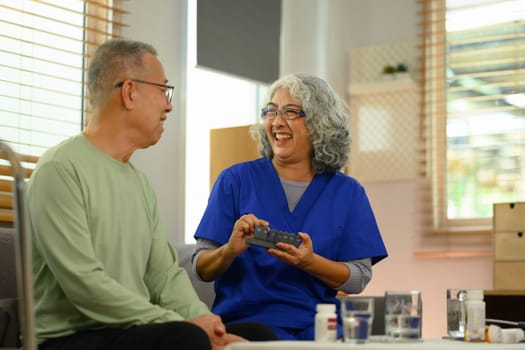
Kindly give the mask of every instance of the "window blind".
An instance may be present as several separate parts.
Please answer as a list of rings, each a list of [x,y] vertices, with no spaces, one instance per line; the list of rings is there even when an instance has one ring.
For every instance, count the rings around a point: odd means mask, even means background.
[[[85,70],[90,55],[99,44],[112,37],[119,37],[124,23],[120,20],[124,13],[121,0],[74,0],[70,1],[50,0],[35,1],[25,0],[18,1],[0,0],[0,137],[10,145],[16,152],[30,155],[39,156],[49,147],[80,131],[88,108],[85,96]]]
[[[423,204],[423,227],[427,232],[448,234],[461,232],[476,233],[486,233],[491,231],[493,203],[525,201],[525,2],[518,0],[420,0],[421,57],[421,102],[420,115],[422,128],[420,132],[421,150],[421,165]]]
[[[92,0],[88,1],[74,0],[43,0],[39,1],[21,0],[0,0],[0,138],[4,141],[17,153],[28,177],[39,156],[48,148],[81,131],[88,109],[85,93],[85,79],[87,62],[96,47],[111,37],[119,37],[124,24],[120,19],[125,13],[120,0]],[[13,222],[13,180],[9,162],[0,156],[0,226],[6,225],[10,226]]]

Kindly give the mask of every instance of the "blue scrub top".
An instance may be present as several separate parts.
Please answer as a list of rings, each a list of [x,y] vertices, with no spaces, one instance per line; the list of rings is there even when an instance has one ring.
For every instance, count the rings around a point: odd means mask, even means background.
[[[251,213],[261,219],[267,220],[273,228],[284,231],[308,233],[312,239],[314,252],[334,261],[346,261],[371,257],[372,265],[386,257],[387,253],[371,207],[364,189],[355,179],[339,172],[316,175],[291,213],[285,194],[276,170],[268,159],[262,158],[256,160],[237,164],[225,169],[219,176],[213,187],[206,209],[194,237],[211,240],[222,245],[228,241],[235,221],[242,215]],[[252,246],[236,258],[228,270],[215,281],[216,297],[212,311],[221,316],[224,322],[255,321],[278,327],[303,328],[312,326],[317,303],[337,303],[335,289],[329,287],[316,278],[267,254],[264,248]]]

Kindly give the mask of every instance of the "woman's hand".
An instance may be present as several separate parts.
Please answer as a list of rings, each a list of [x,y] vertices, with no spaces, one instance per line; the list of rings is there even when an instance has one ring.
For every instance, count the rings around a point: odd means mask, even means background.
[[[235,222],[228,242],[216,249],[206,249],[202,251],[197,261],[196,269],[200,277],[205,281],[212,281],[225,272],[231,265],[237,256],[246,250],[250,246],[244,242],[244,237],[253,236],[254,226],[259,225],[270,225],[267,221],[257,218],[254,214],[247,214],[242,216]]]
[[[302,243],[297,247],[290,244],[280,242],[275,245],[281,249],[274,249],[272,248],[268,249],[268,253],[273,256],[286,263],[300,268],[306,271],[312,263],[314,258],[313,247],[312,241],[310,237],[307,233],[299,232],[298,235],[302,239]]]
[[[246,250],[250,246],[245,243],[245,238],[253,236],[254,230],[254,226],[260,225],[263,226],[267,226],[270,224],[266,221],[258,218],[252,214],[245,214],[238,219],[235,223],[233,227],[231,235],[229,240],[226,244],[225,249],[226,254],[236,257]]]
[[[350,271],[344,263],[334,261],[314,253],[312,240],[308,234],[300,232],[298,234],[303,241],[299,247],[284,243],[275,243],[281,249],[268,249],[268,253],[284,262],[297,267],[314,276],[330,287],[337,288],[350,277]]]

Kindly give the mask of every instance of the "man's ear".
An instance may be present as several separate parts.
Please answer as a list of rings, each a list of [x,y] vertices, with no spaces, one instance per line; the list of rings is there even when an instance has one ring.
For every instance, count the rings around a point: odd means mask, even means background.
[[[136,87],[131,80],[126,80],[123,84],[121,88],[121,96],[123,103],[124,107],[128,109],[133,109],[135,101],[136,95]]]

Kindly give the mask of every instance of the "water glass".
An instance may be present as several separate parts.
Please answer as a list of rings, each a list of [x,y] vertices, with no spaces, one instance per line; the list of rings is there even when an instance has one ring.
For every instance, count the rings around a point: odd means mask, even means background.
[[[420,340],[422,328],[422,300],[420,291],[385,291],[385,334],[399,341]]]
[[[345,343],[360,344],[365,343],[371,334],[374,310],[374,299],[369,297],[347,296],[337,297],[340,301],[341,307],[341,316],[343,324],[343,339]]]
[[[465,314],[465,300],[466,290],[460,289],[454,288],[456,289],[447,289],[446,293],[447,307],[447,332],[450,337],[460,339],[464,338]]]

